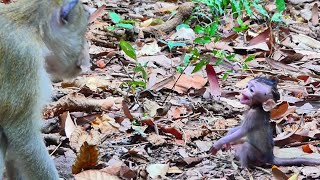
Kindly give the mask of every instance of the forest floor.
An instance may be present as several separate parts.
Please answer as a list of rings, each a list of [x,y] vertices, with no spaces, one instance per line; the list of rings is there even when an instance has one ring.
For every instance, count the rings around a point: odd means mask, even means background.
[[[256,15],[252,18],[241,17],[245,30],[239,32],[233,31],[240,23],[227,11],[218,18],[219,26],[215,33],[220,37],[218,41],[210,41],[204,44],[193,42],[202,35],[194,32],[197,24],[203,25],[206,20],[196,16],[195,12],[205,14],[209,12],[207,6],[177,1],[150,1],[84,0],[83,3],[98,10],[92,15],[87,37],[89,42],[92,66],[90,71],[71,81],[54,84],[54,101],[47,106],[44,111],[45,123],[43,131],[47,146],[54,159],[61,177],[65,179],[146,179],[150,178],[177,179],[283,179],[293,176],[292,179],[320,179],[320,166],[260,167],[244,169],[235,158],[233,149],[220,151],[214,156],[207,153],[211,145],[225,134],[227,130],[240,124],[243,113],[247,107],[238,102],[239,93],[253,77],[262,76],[276,77],[279,82],[278,87],[281,97],[275,110],[271,112],[275,143],[274,154],[280,157],[307,157],[320,159],[320,48],[319,1],[302,1],[287,0],[282,23],[270,22]],[[120,39],[128,42],[135,48],[136,58],[126,55],[119,45]],[[263,1],[265,7],[270,14],[277,8],[274,1]],[[189,28],[175,28],[188,19]],[[186,62],[188,52],[199,57]],[[212,65],[200,65],[206,60]],[[195,68],[199,69],[193,73]]]

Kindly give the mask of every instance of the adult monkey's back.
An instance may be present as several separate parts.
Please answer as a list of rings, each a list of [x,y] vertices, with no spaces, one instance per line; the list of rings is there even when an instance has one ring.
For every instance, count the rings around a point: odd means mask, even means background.
[[[59,178],[57,171],[52,160],[47,151],[40,132],[41,113],[43,105],[50,99],[51,91],[51,87],[49,77],[61,79],[74,77],[80,73],[83,67],[89,65],[89,57],[86,49],[87,45],[84,36],[86,29],[89,15],[84,9],[80,1],[76,0],[18,0],[17,2],[0,7],[0,125],[0,177],[2,177],[5,164],[8,177],[10,179],[50,180]]]

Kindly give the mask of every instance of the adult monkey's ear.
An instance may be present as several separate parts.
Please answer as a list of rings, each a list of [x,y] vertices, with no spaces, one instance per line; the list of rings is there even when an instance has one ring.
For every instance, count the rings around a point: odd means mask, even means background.
[[[67,0],[63,1],[66,3],[60,8],[60,22],[62,22],[64,24],[68,23],[68,17],[71,11],[74,9],[78,2],[78,0]]]
[[[268,99],[268,100],[262,103],[263,110],[267,112],[271,111],[272,109],[276,107],[276,102],[272,99]]]

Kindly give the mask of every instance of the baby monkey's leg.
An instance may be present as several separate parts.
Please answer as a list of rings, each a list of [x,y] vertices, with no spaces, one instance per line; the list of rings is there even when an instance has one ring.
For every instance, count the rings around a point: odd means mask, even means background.
[[[246,167],[246,168],[252,165],[258,165],[262,163],[263,163],[263,155],[261,151],[253,146],[250,143],[246,142],[242,143],[244,144],[238,145],[237,144],[236,151],[236,158],[238,158],[240,162],[242,167]]]

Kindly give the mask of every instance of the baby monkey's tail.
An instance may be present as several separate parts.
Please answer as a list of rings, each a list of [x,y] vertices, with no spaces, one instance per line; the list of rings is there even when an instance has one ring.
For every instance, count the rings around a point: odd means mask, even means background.
[[[275,165],[282,166],[286,166],[303,165],[311,166],[316,165],[320,165],[320,159],[310,158],[302,158],[298,157],[294,158],[284,158],[274,157],[273,164]]]

